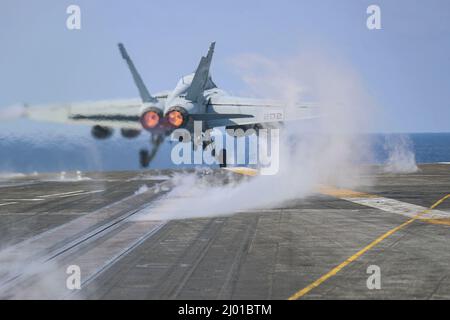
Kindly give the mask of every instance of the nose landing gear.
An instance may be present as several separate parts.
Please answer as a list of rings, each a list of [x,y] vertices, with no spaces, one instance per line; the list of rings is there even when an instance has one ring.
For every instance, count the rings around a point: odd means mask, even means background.
[[[139,153],[139,159],[140,165],[142,168],[146,168],[148,167],[150,162],[149,151],[146,149],[141,149]]]
[[[139,153],[139,160],[141,168],[145,168],[149,167],[150,163],[153,159],[158,151],[159,147],[164,140],[164,136],[162,135],[152,135],[151,138],[150,143],[153,147],[150,151],[146,149],[141,149]]]
[[[220,150],[219,154],[216,154],[216,150],[213,145],[211,152],[211,155],[216,158],[219,164],[219,168],[220,166],[222,168],[227,167],[227,162],[226,149],[224,149]]]

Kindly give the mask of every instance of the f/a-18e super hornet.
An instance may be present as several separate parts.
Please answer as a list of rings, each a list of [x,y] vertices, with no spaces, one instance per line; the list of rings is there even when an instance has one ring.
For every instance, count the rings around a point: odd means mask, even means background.
[[[120,129],[122,136],[126,138],[135,138],[144,130],[151,134],[150,142],[153,146],[152,150],[142,149],[140,153],[140,162],[142,167],[147,167],[155,155],[160,145],[175,129],[180,128],[193,132],[195,121],[202,121],[202,131],[218,127],[224,127],[228,129],[243,129],[268,127],[275,126],[287,120],[309,119],[315,117],[312,105],[303,104],[289,108],[279,102],[267,100],[232,96],[216,86],[210,75],[210,68],[215,46],[214,42],[210,45],[207,55],[202,57],[195,72],[182,77],[173,90],[150,94],[134,64],[122,43],[118,45],[121,55],[127,64],[140,95],[140,99],[115,100],[26,107],[23,112],[23,116],[36,120],[88,125],[92,126],[92,136],[98,139],[106,139],[112,135],[114,128]]]

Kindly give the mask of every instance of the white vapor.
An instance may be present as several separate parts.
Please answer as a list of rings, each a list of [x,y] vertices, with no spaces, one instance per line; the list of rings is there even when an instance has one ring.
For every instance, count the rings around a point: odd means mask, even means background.
[[[25,115],[26,109],[23,105],[17,104],[18,105],[13,105],[5,107],[0,108],[0,121],[4,121],[13,120],[21,117]]]
[[[414,151],[411,139],[406,135],[386,135],[385,138],[384,148],[388,155],[384,168],[384,172],[395,173],[412,173],[418,171],[418,168],[416,164]]]
[[[134,192],[135,195],[138,195],[144,193],[148,191],[148,187],[145,183],[144,185],[140,186],[139,189]]]
[[[246,55],[236,58],[233,62],[254,95],[264,98],[283,100],[287,107],[292,107],[302,101],[314,99],[322,114],[328,115],[318,120],[308,120],[285,123],[280,132],[280,168],[278,174],[271,176],[259,176],[243,181],[230,183],[224,186],[216,182],[215,186],[210,185],[207,178],[201,178],[196,175],[181,175],[176,177],[174,182],[175,188],[163,199],[147,209],[135,219],[142,220],[175,219],[224,215],[257,209],[270,209],[288,200],[305,197],[315,192],[322,185],[353,187],[358,184],[361,171],[360,161],[371,157],[367,145],[358,134],[367,126],[373,104],[364,91],[361,81],[349,66],[315,53],[277,61],[258,55]]]

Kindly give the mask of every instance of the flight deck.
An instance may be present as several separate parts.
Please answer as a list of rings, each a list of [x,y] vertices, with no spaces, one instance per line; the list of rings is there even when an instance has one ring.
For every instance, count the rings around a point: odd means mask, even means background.
[[[408,174],[391,174],[374,167],[360,185],[350,190],[324,186],[308,197],[288,201],[273,207],[242,211],[222,216],[176,219],[137,219],[144,210],[150,216],[153,209],[168,201],[187,201],[183,195],[167,197],[175,186],[174,177],[180,173],[172,170],[156,170],[96,173],[59,173],[1,176],[0,184],[0,297],[4,299],[301,299],[450,299],[450,199],[445,197],[450,193],[450,165],[446,164],[420,165],[419,172]],[[233,182],[256,178],[236,172],[207,169],[188,172],[201,178],[226,184],[232,174]],[[68,287],[71,266],[79,267],[81,289]],[[379,271],[379,289],[367,286],[374,267]]]

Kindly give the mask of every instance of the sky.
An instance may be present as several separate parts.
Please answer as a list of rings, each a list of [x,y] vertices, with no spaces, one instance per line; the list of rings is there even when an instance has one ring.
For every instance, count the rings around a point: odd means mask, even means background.
[[[154,0],[150,1],[62,0],[25,1],[21,0],[2,0],[0,4],[0,108],[16,103],[24,102],[31,104],[137,97],[137,93],[128,71],[117,51],[117,43],[123,41],[151,92],[173,88],[180,76],[194,71],[201,55],[205,54],[211,41],[217,41],[212,71],[215,82],[222,88],[233,94],[246,93],[245,84],[230,62],[240,54],[252,53],[276,59],[281,59],[315,48],[352,66],[362,80],[367,91],[376,102],[377,110],[372,116],[370,132],[450,132],[450,2],[446,0],[417,1],[411,0],[381,1],[350,0],[340,1],[331,0],[227,1],[182,1]],[[66,25],[66,9],[71,3],[81,7],[81,30],[67,30]],[[381,10],[381,30],[369,30],[366,26],[367,6],[377,4]],[[24,126],[23,122],[0,124],[0,131]],[[86,128],[71,130],[86,132]],[[26,126],[40,126],[26,122]]]

